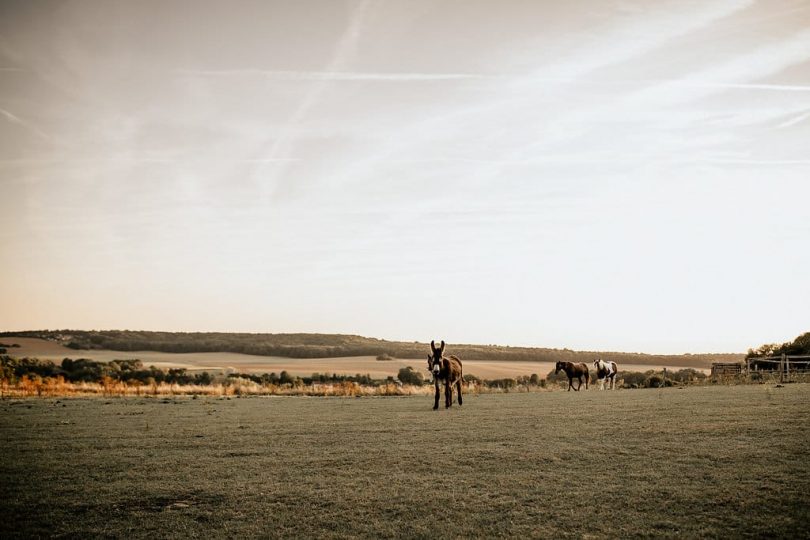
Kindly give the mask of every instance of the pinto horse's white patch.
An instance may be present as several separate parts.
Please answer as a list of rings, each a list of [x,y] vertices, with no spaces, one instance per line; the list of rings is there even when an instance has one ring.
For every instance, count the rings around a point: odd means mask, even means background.
[[[597,378],[600,385],[600,390],[604,390],[605,382],[606,380],[609,384],[609,389],[615,389],[615,377],[617,373],[617,364],[614,362],[606,362],[601,359],[597,359],[592,363],[597,372]]]

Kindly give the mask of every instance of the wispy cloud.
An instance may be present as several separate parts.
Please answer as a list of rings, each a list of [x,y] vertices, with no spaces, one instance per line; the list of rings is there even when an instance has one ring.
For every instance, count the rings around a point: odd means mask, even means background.
[[[709,163],[726,164],[758,165],[762,166],[785,165],[810,165],[810,160],[802,159],[756,159],[734,158],[716,158],[707,157],[703,158],[697,158],[697,161]]]
[[[783,122],[776,127],[779,129],[786,128],[800,123],[809,118],[810,118],[810,110],[798,115]]]
[[[274,80],[311,81],[365,81],[398,82],[441,81],[492,78],[481,74],[467,73],[412,73],[378,72],[321,71],[283,71],[256,69],[210,70],[178,69],[175,73],[188,76],[223,77],[250,77],[254,76]]]
[[[655,52],[692,33],[702,30],[751,6],[753,0],[721,0],[701,4],[691,11],[674,13],[671,9],[643,10],[616,21],[609,21],[594,30],[583,43],[552,62],[539,64],[527,73],[484,78],[489,90],[479,98],[446,103],[433,114],[424,114],[411,119],[398,128],[394,137],[383,138],[370,150],[368,160],[356,160],[324,181],[334,184],[365,181],[380,157],[395,159],[404,154],[426,154],[451,139],[460,154],[465,151],[465,142],[475,139],[492,142],[484,148],[469,148],[470,152],[490,154],[494,157],[482,163],[471,174],[480,179],[497,177],[503,164],[512,164],[550,153],[546,147],[578,135],[602,119],[617,119],[622,115],[613,108],[617,101],[625,108],[630,108],[632,97],[651,85],[637,80],[603,81],[591,76],[600,70],[625,63]],[[581,95],[593,86],[630,86],[631,92],[590,101],[583,106],[572,107],[571,95]],[[690,81],[693,85],[726,86],[706,78],[708,82]],[[501,131],[509,133],[508,138],[500,137]],[[658,86],[667,85],[671,81],[663,80]],[[738,85],[742,81],[729,81]]]
[[[687,81],[671,80],[673,81],[656,81],[661,84],[669,84],[676,86],[694,88],[723,89],[757,90],[774,91],[799,92],[810,92],[810,86],[796,85],[767,84],[719,82],[711,82]]]
[[[0,159],[0,166],[12,167],[17,166],[42,165],[70,164],[77,165],[108,164],[204,164],[209,163],[240,164],[260,164],[277,163],[281,164],[302,161],[301,158],[266,158],[252,159],[230,158],[222,156],[207,157],[203,156],[185,157],[157,157],[139,156],[109,157],[101,156],[87,158],[61,157],[26,159]]]

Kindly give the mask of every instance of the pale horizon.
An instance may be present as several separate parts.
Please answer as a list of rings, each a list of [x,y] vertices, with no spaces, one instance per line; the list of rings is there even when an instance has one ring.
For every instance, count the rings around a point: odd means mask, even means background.
[[[0,13],[0,331],[51,329],[137,329],[154,331],[353,334],[382,339],[671,354],[744,352],[765,343],[782,343],[810,330],[810,249],[810,5],[800,1],[711,0],[704,2],[558,2],[324,1],[303,2],[2,2]]]

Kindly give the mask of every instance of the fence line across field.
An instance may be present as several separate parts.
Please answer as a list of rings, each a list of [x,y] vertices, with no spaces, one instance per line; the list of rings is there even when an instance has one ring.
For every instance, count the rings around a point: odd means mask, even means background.
[[[752,363],[754,366],[754,371],[778,371],[780,375],[780,381],[783,382],[790,377],[791,369],[791,362],[794,362],[793,372],[806,371],[810,370],[810,355],[788,355],[784,354],[777,357],[755,357],[746,359],[746,368],[750,374]],[[757,368],[761,363],[772,364],[778,364],[778,368],[771,370],[761,370]]]
[[[753,361],[762,362],[779,363],[783,360],[781,356],[779,357],[752,357],[746,360]],[[804,360],[806,361],[801,363],[810,362],[810,355],[785,355],[785,358],[792,361],[795,360]]]

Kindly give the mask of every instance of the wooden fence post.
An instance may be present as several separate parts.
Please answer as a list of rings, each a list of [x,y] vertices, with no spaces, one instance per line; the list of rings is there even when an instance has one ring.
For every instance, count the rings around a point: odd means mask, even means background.
[[[785,382],[785,372],[786,354],[782,352],[780,359],[780,382]]]

